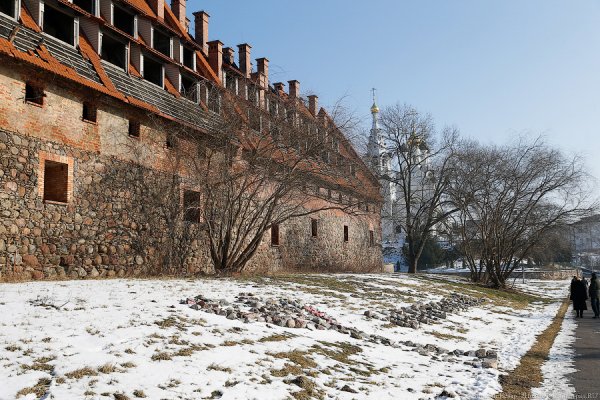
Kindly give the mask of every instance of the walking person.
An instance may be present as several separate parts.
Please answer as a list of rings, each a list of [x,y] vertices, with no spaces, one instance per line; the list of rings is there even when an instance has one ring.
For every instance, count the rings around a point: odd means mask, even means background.
[[[598,278],[596,273],[592,273],[589,289],[589,295],[592,308],[594,314],[594,318],[600,318],[600,279]]]
[[[587,310],[587,306],[586,301],[588,297],[586,287],[583,281],[577,280],[571,283],[571,295],[570,297],[573,302],[573,308],[577,313],[577,318],[583,318],[583,311]]]

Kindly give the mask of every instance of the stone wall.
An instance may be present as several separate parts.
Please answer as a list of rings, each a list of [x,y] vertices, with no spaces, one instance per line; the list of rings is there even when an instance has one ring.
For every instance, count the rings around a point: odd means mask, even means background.
[[[142,138],[137,141],[127,137],[127,121],[132,115],[126,108],[113,108],[109,102],[99,102],[98,121],[95,125],[81,120],[81,96],[73,96],[69,89],[46,84],[44,107],[26,103],[23,98],[25,79],[13,71],[0,67],[0,279],[86,278],[136,276],[166,271],[160,267],[170,239],[166,234],[175,225],[142,208],[153,200],[170,201],[154,189],[142,190],[130,183],[139,181],[140,174],[151,174],[158,169],[143,168],[132,162],[129,144],[133,140],[136,146],[146,146],[144,153],[148,168],[159,165],[165,153],[162,137],[148,139],[155,134],[146,127],[142,130]],[[271,246],[269,237],[265,237],[248,269],[255,273],[297,271],[344,271],[367,272],[381,270],[379,215],[372,211],[358,217],[330,211],[289,221],[280,226],[280,246]],[[69,166],[68,203],[44,201],[44,160],[64,163]],[[198,239],[178,243],[188,273],[211,273],[212,269],[204,240]],[[318,219],[319,233],[316,238],[311,236],[311,218]],[[343,225],[349,226],[349,241],[344,243]],[[373,230],[376,246],[371,246],[369,232]]]

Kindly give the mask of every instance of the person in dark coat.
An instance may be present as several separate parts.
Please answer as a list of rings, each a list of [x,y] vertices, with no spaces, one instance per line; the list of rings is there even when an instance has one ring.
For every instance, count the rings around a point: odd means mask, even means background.
[[[570,295],[569,299],[572,300],[573,300],[573,292],[574,294],[576,283],[577,285],[578,278],[577,276],[573,276],[573,277],[570,284]]]
[[[596,273],[593,273],[591,279],[589,287],[589,295],[592,308],[594,312],[594,318],[600,318],[600,279],[598,278]]]
[[[572,283],[571,288],[571,299],[573,302],[573,308],[577,313],[577,317],[583,318],[583,311],[587,310],[587,306],[586,301],[588,297],[586,287],[583,281],[577,280],[576,282]]]

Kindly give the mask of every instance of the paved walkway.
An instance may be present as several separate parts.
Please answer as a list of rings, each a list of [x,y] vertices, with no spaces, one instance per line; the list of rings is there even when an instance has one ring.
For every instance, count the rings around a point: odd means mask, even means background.
[[[588,310],[584,312],[584,318],[575,318],[578,325],[575,332],[576,338],[574,347],[576,351],[575,362],[575,368],[577,372],[570,376],[576,391],[576,399],[600,399],[600,319],[593,319],[593,312],[588,300]],[[569,312],[573,312],[571,306]]]

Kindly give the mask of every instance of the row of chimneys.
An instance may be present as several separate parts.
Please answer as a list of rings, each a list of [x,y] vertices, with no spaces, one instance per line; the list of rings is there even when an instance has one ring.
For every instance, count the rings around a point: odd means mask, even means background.
[[[223,43],[217,40],[208,42],[209,15],[204,11],[193,12],[194,17],[195,31],[195,40],[202,48],[204,54],[208,55],[209,63],[220,79],[222,79],[222,71],[223,61],[234,65],[234,50],[231,48],[223,48]],[[250,51],[251,46],[245,43],[237,46],[239,55],[239,69],[246,78],[252,78],[252,68]],[[189,21],[186,16],[186,0],[171,0],[171,9],[181,25],[187,29],[189,25]],[[257,62],[257,75],[263,86],[268,88],[269,82],[269,60],[265,58],[260,58],[256,60]],[[149,0],[149,4],[160,20],[164,19],[164,0]],[[300,95],[300,83],[296,80],[288,81],[289,87],[289,96],[297,99]],[[315,95],[310,95],[308,109],[316,117],[318,110],[318,97]],[[274,83],[274,88],[279,93],[284,91],[284,83]]]

